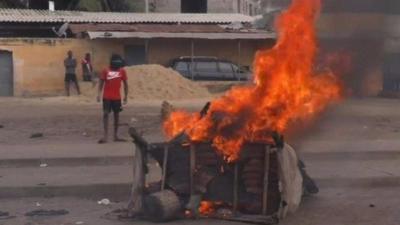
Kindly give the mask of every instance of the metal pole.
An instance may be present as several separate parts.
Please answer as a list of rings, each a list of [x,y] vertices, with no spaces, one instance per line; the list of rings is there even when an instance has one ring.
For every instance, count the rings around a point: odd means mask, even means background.
[[[263,191],[263,196],[262,213],[263,215],[267,215],[268,207],[268,195],[269,177],[270,158],[269,146],[267,144],[265,147],[264,170],[264,174]]]
[[[238,175],[239,177],[238,172],[238,163],[235,163],[234,170],[234,181],[233,190],[234,194],[233,199],[233,210],[235,214],[237,212],[238,200],[238,178],[239,180]]]
[[[194,80],[194,73],[193,69],[194,65],[194,49],[195,51],[194,41],[195,40],[191,39],[191,62],[190,67],[191,79]]]
[[[149,0],[145,0],[145,13],[149,13]]]
[[[164,147],[164,151],[163,168],[161,189],[163,191],[165,188],[166,180],[167,168],[168,158],[169,148],[166,144]]]
[[[272,4],[271,0],[268,0],[267,2],[266,13],[270,13],[268,12],[272,11]]]
[[[238,68],[239,66],[238,70],[238,74],[239,72],[238,77],[239,82],[241,79],[240,75],[241,71],[241,40],[238,40]]]

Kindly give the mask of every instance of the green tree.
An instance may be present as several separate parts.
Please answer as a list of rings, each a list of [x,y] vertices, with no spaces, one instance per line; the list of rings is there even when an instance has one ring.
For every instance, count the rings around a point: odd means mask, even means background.
[[[108,2],[112,11],[127,12],[135,12],[144,11],[144,1],[140,0],[108,0]]]
[[[130,12],[143,12],[145,7],[144,0],[54,0],[56,4],[56,10],[73,10],[92,11],[96,12],[101,11]],[[26,8],[28,0],[0,0],[0,8]],[[30,0],[30,8],[38,7],[38,2],[33,1],[35,0]],[[45,0],[40,0],[40,8],[45,2]]]
[[[76,5],[74,9],[78,10],[91,11],[104,11],[125,12],[133,12],[144,11],[144,1],[140,0],[79,0]]]

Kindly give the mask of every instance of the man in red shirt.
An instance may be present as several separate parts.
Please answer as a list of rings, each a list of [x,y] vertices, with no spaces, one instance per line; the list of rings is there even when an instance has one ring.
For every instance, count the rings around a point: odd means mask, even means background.
[[[121,97],[120,91],[121,87],[121,83],[123,83],[124,89],[124,96],[123,103],[127,104],[128,87],[126,71],[123,69],[124,63],[122,59],[119,55],[113,54],[110,61],[110,67],[104,70],[100,78],[97,100],[99,103],[101,100],[101,94],[103,91],[103,113],[104,133],[104,137],[98,141],[101,144],[108,142],[108,121],[109,115],[113,110],[114,116],[114,141],[117,142],[125,141],[124,139],[120,139],[117,134],[118,130],[119,118],[119,114],[122,110]]]

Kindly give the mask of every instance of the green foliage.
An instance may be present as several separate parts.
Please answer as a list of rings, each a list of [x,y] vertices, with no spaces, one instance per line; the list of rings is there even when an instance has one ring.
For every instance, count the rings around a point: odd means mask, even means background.
[[[80,0],[76,8],[77,10],[92,11],[107,11],[109,10],[119,12],[131,12],[144,11],[144,1],[138,0],[84,0]]]
[[[90,11],[103,11],[103,4],[98,0],[80,0],[75,9],[75,10]]]
[[[7,8],[8,6],[8,4],[3,1],[0,1],[0,8]]]
[[[60,0],[56,0],[56,5],[61,9],[77,10],[98,12],[101,11],[105,11],[128,12],[144,12],[145,6],[144,0],[76,0],[72,1]],[[20,3],[16,0],[0,0],[0,8],[14,8],[19,7]]]
[[[128,12],[143,12],[145,7],[144,5],[144,1],[134,0],[109,0],[110,5],[113,11]]]
[[[20,8],[20,4],[22,4],[16,1],[12,2],[14,1],[0,0],[0,8]]]

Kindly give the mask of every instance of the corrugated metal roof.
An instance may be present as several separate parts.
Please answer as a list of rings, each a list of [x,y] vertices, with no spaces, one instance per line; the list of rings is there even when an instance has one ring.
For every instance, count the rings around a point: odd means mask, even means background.
[[[249,33],[173,33],[151,32],[87,32],[90,39],[110,39],[133,38],[147,39],[158,38],[177,38],[198,39],[221,40],[239,40],[237,39],[246,40],[262,40],[276,38],[276,34],[267,32]]]
[[[212,24],[70,24],[69,27],[72,33],[76,34],[85,32],[90,31],[108,31],[137,32],[154,32],[177,33],[192,32],[215,33],[222,33],[227,31],[218,25]]]
[[[72,11],[56,11],[40,10],[18,9],[0,9],[0,22],[15,22],[38,23],[62,23],[66,22],[71,23],[177,23],[200,24],[225,24],[235,22],[253,22],[253,17],[241,14],[226,14],[222,13],[204,14],[191,14],[169,13],[129,13],[107,12],[94,12]]]

